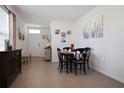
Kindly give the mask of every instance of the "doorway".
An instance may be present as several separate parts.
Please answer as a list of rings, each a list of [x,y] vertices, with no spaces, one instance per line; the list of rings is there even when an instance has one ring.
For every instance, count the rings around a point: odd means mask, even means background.
[[[29,53],[34,57],[45,57],[45,48],[47,44],[47,38],[50,38],[50,33],[49,28],[42,28],[44,27],[39,28],[35,27],[30,27],[32,28],[27,28],[29,29],[28,32],[29,32],[28,35],[28,41],[29,45],[28,43],[29,49]]]
[[[41,53],[42,55],[41,51],[42,53],[41,46],[42,46],[41,39],[42,39],[41,34],[41,30],[39,29],[29,29],[29,53],[34,57],[41,57],[42,56]]]

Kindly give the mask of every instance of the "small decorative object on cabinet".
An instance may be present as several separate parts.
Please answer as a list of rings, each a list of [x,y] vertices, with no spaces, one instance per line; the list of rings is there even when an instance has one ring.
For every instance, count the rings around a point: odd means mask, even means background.
[[[51,61],[51,49],[50,40],[48,36],[47,37],[47,43],[45,49],[45,60],[47,61]]]

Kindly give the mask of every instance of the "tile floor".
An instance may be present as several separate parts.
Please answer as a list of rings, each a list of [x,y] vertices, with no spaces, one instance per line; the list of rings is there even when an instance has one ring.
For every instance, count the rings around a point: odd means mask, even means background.
[[[76,77],[74,73],[68,74],[64,71],[61,73],[59,73],[58,68],[58,63],[45,62],[43,59],[44,58],[33,58],[31,62],[32,63],[27,64],[23,64],[22,67],[22,73],[18,75],[16,79],[10,87],[11,88],[124,88],[124,84],[121,83],[106,76],[102,74],[92,70],[88,71],[87,70],[87,75],[84,75],[83,71],[81,74],[80,71]]]

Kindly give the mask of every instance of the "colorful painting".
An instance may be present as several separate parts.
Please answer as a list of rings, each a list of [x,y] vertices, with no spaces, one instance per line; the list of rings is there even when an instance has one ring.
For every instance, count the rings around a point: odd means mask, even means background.
[[[103,16],[104,15],[100,16],[101,17],[97,20],[91,23],[88,23],[88,26],[87,23],[84,27],[83,25],[83,35],[84,39],[95,38],[99,38],[103,37]]]
[[[65,32],[61,32],[61,42],[64,42],[62,43],[66,42],[66,33]]]

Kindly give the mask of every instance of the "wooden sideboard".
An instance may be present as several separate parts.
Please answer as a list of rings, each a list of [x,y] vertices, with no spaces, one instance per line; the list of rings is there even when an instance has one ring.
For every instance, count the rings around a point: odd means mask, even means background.
[[[17,50],[13,50],[5,51],[0,51],[0,87],[3,88],[9,87],[15,79],[16,77],[19,73],[20,72],[21,74],[21,49]]]

